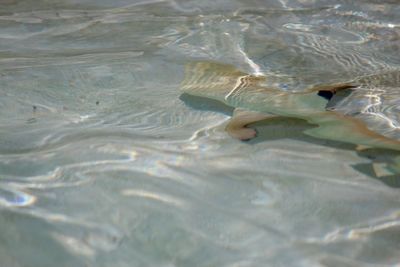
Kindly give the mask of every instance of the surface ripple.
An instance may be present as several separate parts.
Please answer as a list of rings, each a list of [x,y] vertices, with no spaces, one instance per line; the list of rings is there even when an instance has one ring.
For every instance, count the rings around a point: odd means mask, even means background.
[[[198,60],[231,64],[244,72],[268,77],[265,86],[273,86],[287,92],[301,92],[315,85],[359,81],[358,88],[329,108],[335,111],[359,119],[373,131],[400,141],[399,103],[400,67],[400,9],[396,1],[325,1],[250,0],[196,1],[192,0],[142,1],[69,0],[49,1],[6,0],[1,2],[0,19],[0,226],[0,266],[49,266],[76,267],[209,266],[394,266],[399,263],[400,237],[399,188],[400,158],[398,152],[319,139],[303,134],[315,126],[299,119],[279,118],[253,124],[258,134],[254,140],[243,142],[230,138],[224,130],[234,109],[220,103],[183,94],[180,89],[186,63]]]

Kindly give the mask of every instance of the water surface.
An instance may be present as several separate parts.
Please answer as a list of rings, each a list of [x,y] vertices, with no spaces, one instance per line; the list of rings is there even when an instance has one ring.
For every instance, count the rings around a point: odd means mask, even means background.
[[[230,138],[223,129],[233,110],[217,103],[181,95],[180,87],[186,63],[195,60],[208,60],[233,65],[247,73],[273,74],[289,83],[278,83],[282,90],[302,91],[308,85],[346,80],[361,76],[400,70],[400,7],[396,1],[315,1],[311,0],[227,1],[96,1],[92,0],[22,1],[5,0],[0,4],[0,267],[95,266],[131,267],[158,266],[225,266],[233,267],[268,266],[396,266],[400,263],[399,152],[373,148],[357,150],[355,145],[313,138],[302,133],[313,126],[300,119],[276,119],[256,125],[259,135],[254,141],[242,142]],[[398,83],[390,79],[354,94],[337,106],[338,111],[363,119],[371,128],[384,129],[387,136],[398,138]]]

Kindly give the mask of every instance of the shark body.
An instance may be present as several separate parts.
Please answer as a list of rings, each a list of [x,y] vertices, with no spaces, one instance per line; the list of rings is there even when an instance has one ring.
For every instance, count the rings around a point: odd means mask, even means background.
[[[400,141],[387,137],[378,131],[371,130],[363,121],[351,116],[336,111],[327,106],[327,100],[339,93],[348,90],[356,90],[360,88],[370,88],[378,86],[396,86],[400,84],[400,71],[395,71],[358,77],[353,80],[330,84],[315,85],[300,92],[287,92],[276,86],[265,86],[275,77],[251,75],[241,71],[231,65],[207,61],[201,61],[188,63],[185,68],[185,76],[181,87],[183,92],[192,95],[213,99],[221,102],[236,109],[233,117],[226,129],[231,136],[241,139],[252,139],[255,135],[255,131],[247,126],[251,123],[276,116],[291,117],[305,120],[317,127],[305,131],[304,133],[318,138],[333,140],[372,147],[400,150]]]

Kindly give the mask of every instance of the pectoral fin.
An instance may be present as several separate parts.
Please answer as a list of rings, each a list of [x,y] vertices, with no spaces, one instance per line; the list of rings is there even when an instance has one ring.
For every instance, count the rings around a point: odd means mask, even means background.
[[[256,137],[256,130],[248,127],[249,124],[270,118],[277,117],[274,115],[272,115],[254,112],[238,108],[234,110],[233,116],[225,128],[229,135],[234,138],[241,140],[248,140]]]

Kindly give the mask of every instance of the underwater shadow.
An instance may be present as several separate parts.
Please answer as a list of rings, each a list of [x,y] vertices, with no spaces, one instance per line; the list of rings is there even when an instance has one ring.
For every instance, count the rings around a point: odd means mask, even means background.
[[[234,108],[223,103],[219,101],[204,97],[190,95],[186,93],[184,93],[180,95],[179,99],[186,105],[191,108],[198,110],[207,111],[211,111],[224,114],[230,116],[232,116],[234,109]]]
[[[390,187],[396,188],[400,188],[400,167],[398,167],[400,162],[400,153],[395,150],[376,148],[362,148],[364,147],[343,142],[321,139],[310,136],[303,132],[318,126],[311,124],[304,120],[293,118],[277,117],[255,123],[248,125],[257,129],[257,137],[247,142],[254,145],[261,142],[267,142],[273,140],[287,139],[296,140],[312,144],[339,149],[355,151],[357,155],[363,158],[366,158],[371,162],[367,163],[355,164],[351,165],[352,168],[359,172],[383,183]]]

